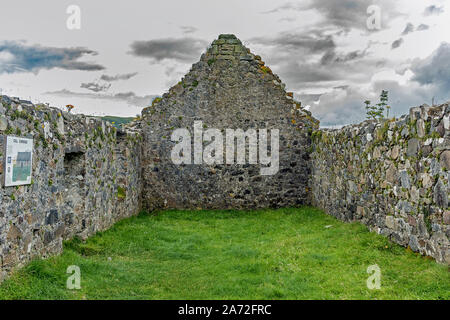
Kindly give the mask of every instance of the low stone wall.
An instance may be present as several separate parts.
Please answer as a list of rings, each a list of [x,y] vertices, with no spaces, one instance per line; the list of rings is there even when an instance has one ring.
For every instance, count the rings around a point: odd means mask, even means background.
[[[113,126],[96,118],[79,115],[75,115],[42,105],[34,105],[27,101],[1,96],[0,101],[0,189],[0,281],[12,270],[36,257],[45,257],[62,252],[62,241],[77,236],[85,238],[100,230],[104,230],[120,219],[137,213],[140,209],[141,181],[140,147],[141,137],[139,133],[131,132],[117,132]],[[4,154],[6,136],[34,138],[34,147],[31,185],[12,187],[5,187],[3,174]]]
[[[450,161],[450,145],[449,124],[450,104],[445,104],[437,107],[422,106],[418,108],[412,108],[409,115],[396,120],[377,122],[369,121],[335,130],[320,130],[313,133],[313,152],[311,156],[312,174],[310,184],[312,192],[312,203],[337,218],[347,221],[361,221],[375,231],[404,246],[409,246],[413,251],[434,257],[438,262],[450,263],[449,239],[450,235],[450,216],[448,196]]]

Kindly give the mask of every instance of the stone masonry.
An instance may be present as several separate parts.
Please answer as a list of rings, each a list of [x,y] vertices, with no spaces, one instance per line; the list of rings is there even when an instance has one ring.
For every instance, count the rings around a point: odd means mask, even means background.
[[[433,257],[439,262],[450,263],[449,239],[450,235],[450,216],[448,195],[450,176],[450,103],[435,107],[423,106],[411,109],[410,114],[397,120],[385,120],[381,122],[367,121],[357,125],[347,126],[339,130],[321,130],[313,133],[313,152],[311,156],[312,177],[310,182],[312,191],[312,204],[345,221],[361,221],[371,229],[412,250]]]
[[[140,146],[141,138],[140,134],[131,130],[119,132],[109,124],[96,118],[79,115],[75,115],[42,105],[34,105],[27,101],[0,96],[0,177],[2,185],[0,191],[0,281],[13,269],[24,264],[36,257],[46,257],[62,252],[62,241],[76,236],[85,238],[97,232],[108,228],[120,219],[138,213],[140,209],[141,181]],[[3,187],[4,142],[6,136],[34,138],[34,149],[31,185],[15,187]]]
[[[136,214],[142,209],[151,210],[162,208],[195,209],[244,209],[297,206],[312,204],[344,221],[361,221],[371,229],[412,250],[433,257],[439,262],[450,264],[449,238],[450,234],[450,215],[448,195],[450,160],[450,105],[412,107],[410,114],[399,119],[365,122],[335,130],[319,130],[319,122],[288,93],[279,77],[233,35],[220,35],[181,81],[143,110],[141,118],[119,130],[97,118],[74,114],[15,98],[0,96],[0,278],[0,282],[13,270],[38,257],[47,257],[61,252],[63,240],[79,237],[83,239],[109,227],[120,219]],[[226,129],[261,130],[279,129],[279,168],[274,175],[261,175],[262,164],[249,163],[247,154],[245,164],[173,164],[171,152],[176,144],[171,138],[176,129],[184,128],[191,133],[195,144],[193,127],[200,120],[202,136],[210,127],[225,135]],[[31,186],[3,187],[3,167],[6,136],[34,138],[34,148]],[[246,149],[255,144],[246,138]],[[200,141],[202,147],[207,147],[209,143]]]
[[[318,122],[292,98],[292,93],[285,92],[283,83],[265,64],[259,56],[253,54],[233,35],[222,35],[214,41],[207,51],[182,80],[148,108],[144,109],[142,122],[144,142],[143,157],[143,201],[147,209],[162,208],[202,208],[206,209],[280,207],[301,205],[308,203],[307,181],[310,173],[309,162],[310,134],[313,129],[318,127]],[[171,140],[171,133],[178,128],[187,128],[192,133],[195,120],[203,122],[203,129],[214,128],[220,130],[225,137],[225,129],[241,129],[245,132],[249,129],[280,129],[279,172],[271,176],[261,176],[260,165],[249,164],[175,165],[171,160],[171,151],[176,143]]]

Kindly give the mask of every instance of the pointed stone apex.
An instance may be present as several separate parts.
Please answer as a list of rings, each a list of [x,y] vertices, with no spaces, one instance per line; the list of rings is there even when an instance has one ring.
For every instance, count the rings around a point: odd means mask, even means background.
[[[209,60],[213,59],[213,60],[246,61],[250,61],[254,60],[254,56],[250,55],[250,50],[244,46],[240,40],[233,34],[220,34],[217,40],[214,40],[211,46],[208,50],[207,55]]]
[[[217,38],[221,39],[230,40],[235,39],[239,40],[238,39],[234,34],[222,34]]]

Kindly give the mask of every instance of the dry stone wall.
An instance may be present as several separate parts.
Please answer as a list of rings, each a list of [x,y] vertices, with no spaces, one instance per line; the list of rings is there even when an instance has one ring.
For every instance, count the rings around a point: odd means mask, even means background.
[[[310,136],[312,129],[318,127],[318,122],[292,98],[292,94],[287,93],[281,80],[265,64],[259,56],[253,54],[233,35],[222,35],[211,44],[207,51],[184,78],[160,99],[155,100],[151,107],[144,109],[142,123],[144,140],[143,161],[143,174],[144,184],[143,201],[147,209],[162,208],[251,208],[293,206],[308,203],[307,181],[310,174],[309,161]],[[211,128],[219,130],[225,138],[227,129],[237,130],[279,129],[279,170],[273,175],[260,175],[261,164],[249,164],[248,157],[245,164],[216,164],[173,164],[171,153],[176,144],[171,138],[174,131],[180,128],[188,129],[192,137],[192,155],[194,151],[194,134],[193,130],[195,121],[201,121],[203,132]],[[205,148],[209,143],[203,142]]]
[[[117,220],[135,214],[140,210],[141,178],[140,148],[141,138],[139,132],[117,132],[111,125],[96,118],[72,114],[42,105],[34,105],[27,101],[1,96],[0,101],[0,177],[2,184],[0,190],[0,281],[12,270],[36,257],[45,257],[62,252],[62,240],[77,236],[83,238],[110,227]],[[5,187],[3,173],[4,153],[6,136],[33,138],[34,146],[31,186]]]
[[[448,195],[450,162],[449,103],[436,107],[423,106],[411,109],[410,114],[399,119],[379,122],[369,121],[335,130],[318,130],[319,123],[288,93],[279,77],[233,35],[221,35],[212,44],[182,80],[142,112],[142,118],[119,131],[97,118],[73,114],[7,96],[0,97],[0,282],[12,270],[37,257],[47,257],[61,252],[63,240],[75,237],[85,238],[110,226],[120,219],[138,213],[141,209],[174,208],[232,209],[298,206],[311,203],[342,220],[362,222],[377,232],[413,250],[433,257],[439,262],[450,263],[449,241],[450,231],[450,216]],[[249,145],[261,144],[261,138],[251,143],[247,138],[245,163],[174,164],[172,152],[177,142],[173,141],[172,134],[178,129],[186,129],[192,138],[189,144],[194,152],[196,143],[194,128],[200,122],[200,145],[203,151],[208,145],[203,136],[208,129],[216,129],[225,138],[227,129],[249,131],[279,129],[279,166],[273,175],[261,175],[262,162],[249,164]],[[30,185],[14,187],[3,186],[6,136],[34,138],[32,180]],[[225,145],[223,159],[227,158]]]
[[[435,107],[423,106],[411,109],[409,114],[397,120],[388,120],[381,122],[367,121],[357,125],[347,126],[338,130],[320,130],[313,133],[313,151],[311,157],[312,174],[310,183],[312,191],[312,203],[340,219],[347,221],[360,221],[379,233],[404,246],[409,246],[413,251],[434,257],[438,262],[450,263],[449,239],[450,235],[450,215],[448,198],[450,175],[450,133],[449,128],[450,104]]]

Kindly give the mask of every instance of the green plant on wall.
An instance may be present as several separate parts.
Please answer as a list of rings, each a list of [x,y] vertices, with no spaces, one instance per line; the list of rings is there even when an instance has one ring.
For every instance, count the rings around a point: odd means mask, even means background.
[[[155,98],[154,98],[152,102],[152,106],[154,106],[163,100],[162,99],[161,97],[157,97]]]
[[[390,112],[391,106],[388,105],[388,91],[383,89],[380,95],[380,101],[376,105],[372,105],[371,101],[367,100],[364,102],[366,110],[367,119],[372,120],[380,120],[386,118],[389,118],[389,114]],[[385,117],[384,113],[386,113],[386,117]]]
[[[122,187],[118,186],[117,191],[117,195],[118,199],[125,199],[126,197],[126,190]]]

